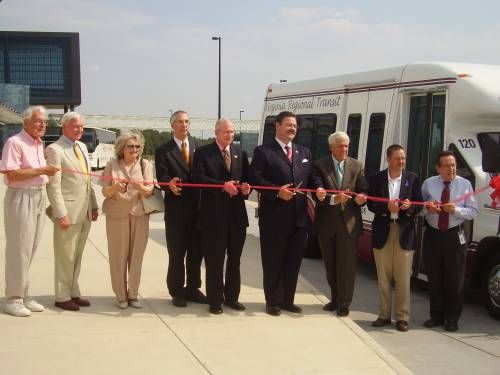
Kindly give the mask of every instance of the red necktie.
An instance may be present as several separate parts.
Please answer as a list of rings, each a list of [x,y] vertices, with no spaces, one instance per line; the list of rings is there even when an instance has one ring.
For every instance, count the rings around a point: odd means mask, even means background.
[[[286,153],[287,157],[290,162],[292,162],[292,150],[290,146],[286,145],[285,144],[285,148],[284,146]]]
[[[445,212],[442,208],[439,214],[438,225],[438,227],[440,231],[444,232],[448,230],[449,222],[449,213]],[[450,181],[443,181],[444,185],[444,187],[442,191],[441,199],[441,203],[448,203],[450,199],[450,191],[449,187]]]

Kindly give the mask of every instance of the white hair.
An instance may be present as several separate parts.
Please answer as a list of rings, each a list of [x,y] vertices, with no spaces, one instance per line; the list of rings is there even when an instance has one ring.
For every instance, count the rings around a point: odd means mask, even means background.
[[[22,114],[23,122],[30,120],[35,112],[38,112],[44,115],[46,115],[46,108],[40,105],[36,105],[38,106],[30,106],[25,109]]]
[[[328,144],[331,145],[336,143],[340,140],[346,140],[349,142],[350,142],[350,138],[349,138],[348,134],[342,131],[336,131],[328,137]]]
[[[72,111],[70,112],[66,112],[62,117],[60,121],[61,126],[63,126],[74,119],[81,119],[82,117],[78,112],[74,112]]]
[[[218,119],[215,124],[215,130],[217,130],[221,125],[226,123],[232,125],[234,129],[234,125],[230,119],[223,117],[222,117]]]
[[[170,123],[171,125],[175,122],[177,115],[181,114],[185,114],[188,115],[188,113],[186,111],[182,110],[178,110],[174,112],[173,112],[170,117]]]

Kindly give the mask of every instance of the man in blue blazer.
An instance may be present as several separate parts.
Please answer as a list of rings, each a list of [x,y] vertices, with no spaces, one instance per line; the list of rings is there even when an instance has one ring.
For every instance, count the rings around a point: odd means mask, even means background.
[[[294,303],[296,287],[303,254],[305,250],[307,235],[307,199],[306,195],[289,189],[295,187],[309,188],[310,171],[312,163],[310,150],[302,146],[292,143],[297,133],[297,123],[295,113],[285,111],[277,115],[276,122],[276,137],[268,144],[259,146],[255,149],[249,173],[250,185],[273,186],[280,190],[258,189],[260,193],[259,212],[259,222],[264,291],[266,300],[266,312],[271,315],[280,315],[281,309],[295,313],[299,313],[303,310]]]
[[[369,195],[390,199],[386,202],[368,201],[368,207],[375,215],[372,225],[372,243],[377,270],[380,301],[380,310],[378,318],[371,324],[375,327],[382,327],[391,323],[392,297],[392,284],[395,284],[395,308],[396,328],[400,331],[406,332],[409,328],[410,308],[410,282],[416,235],[415,217],[423,207],[411,204],[411,201],[422,201],[419,179],[415,174],[404,169],[406,158],[405,152],[402,146],[395,144],[388,147],[386,154],[387,156],[388,168],[377,173],[369,178]]]

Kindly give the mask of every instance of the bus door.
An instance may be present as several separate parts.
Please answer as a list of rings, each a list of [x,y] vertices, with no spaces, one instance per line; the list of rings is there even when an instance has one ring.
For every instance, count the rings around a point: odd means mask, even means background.
[[[407,154],[406,169],[417,174],[421,183],[427,178],[437,174],[435,170],[435,161],[439,152],[443,150],[444,139],[446,92],[431,92],[427,93],[410,95],[410,102],[407,141]],[[413,267],[413,276],[423,276],[423,258],[422,254],[423,242],[423,228],[424,222],[423,217],[419,216],[417,220],[417,239]]]

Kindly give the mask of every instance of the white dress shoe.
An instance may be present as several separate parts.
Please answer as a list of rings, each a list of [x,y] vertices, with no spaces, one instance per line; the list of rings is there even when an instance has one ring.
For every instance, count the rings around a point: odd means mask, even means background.
[[[142,308],[142,306],[138,299],[128,300],[128,305],[134,308]]]
[[[121,301],[123,302],[117,301],[117,303],[116,303],[119,308],[122,309],[126,309],[128,306],[128,302],[126,301]]]
[[[34,299],[29,298],[24,300],[24,306],[32,312],[40,312],[44,311],[44,306],[34,300]]]
[[[27,317],[31,315],[31,311],[22,304],[24,303],[18,302],[7,302],[4,307],[4,312],[7,314],[18,317]]]

